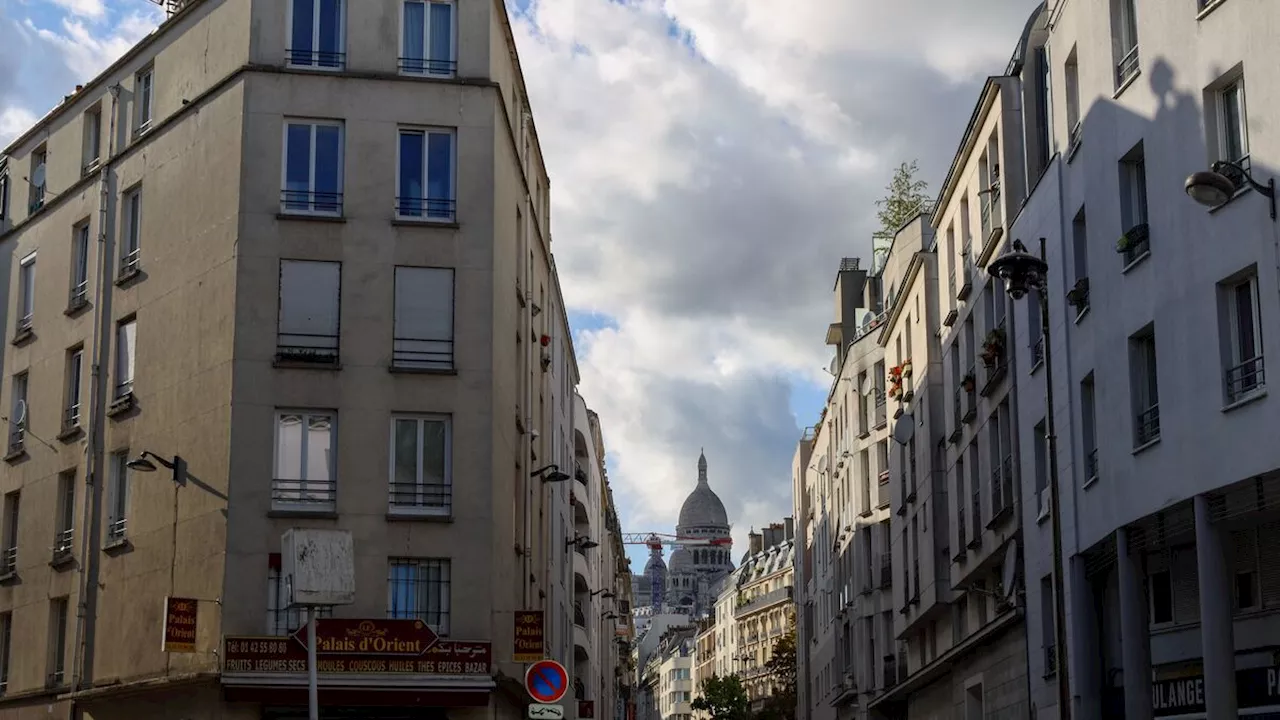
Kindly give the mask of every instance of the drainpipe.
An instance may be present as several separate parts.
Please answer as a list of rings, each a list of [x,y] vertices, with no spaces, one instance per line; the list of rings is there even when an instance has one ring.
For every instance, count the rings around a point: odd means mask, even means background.
[[[524,486],[523,548],[522,581],[524,608],[529,608],[531,595],[530,577],[532,530],[532,498],[531,485],[536,482],[541,483],[540,479],[532,477],[532,452],[533,438],[532,387],[533,349],[536,339],[530,335],[525,345],[524,366],[521,370],[521,379],[524,386],[523,413],[526,432],[521,438],[524,473],[521,479]],[[520,236],[520,271],[523,278],[524,306],[521,321],[520,336],[525,336],[532,327],[532,271],[530,259],[528,224],[530,212],[522,212],[520,216],[521,226],[517,230]],[[520,150],[527,128],[528,114],[520,117],[520,132],[517,141],[517,157],[521,159],[521,169],[524,176],[524,163],[528,160],[521,156]],[[529,208],[530,196],[526,188],[524,195],[525,207]]]
[[[74,646],[75,654],[71,687],[78,691],[92,674],[89,632],[89,593],[96,585],[97,563],[92,524],[95,509],[100,505],[102,483],[95,480],[101,475],[102,429],[105,423],[105,405],[103,397],[102,358],[102,323],[105,316],[103,302],[110,279],[107,259],[110,194],[110,169],[115,157],[117,117],[121,87],[117,84],[110,87],[111,105],[107,154],[99,170],[99,225],[93,309],[92,336],[88,356],[91,362],[90,409],[87,422],[85,451],[86,469],[80,544],[80,559],[77,572],[78,596]]]

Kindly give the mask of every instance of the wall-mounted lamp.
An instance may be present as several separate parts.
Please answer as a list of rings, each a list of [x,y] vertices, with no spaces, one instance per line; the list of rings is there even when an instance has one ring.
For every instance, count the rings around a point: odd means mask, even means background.
[[[1185,180],[1185,192],[1194,200],[1200,204],[1212,208],[1216,208],[1226,204],[1242,188],[1242,183],[1233,178],[1237,178],[1268,199],[1270,203],[1270,216],[1273,221],[1277,218],[1276,184],[1274,177],[1264,185],[1254,180],[1249,170],[1234,162],[1219,161],[1212,164],[1210,170],[1193,173]]]
[[[599,546],[599,543],[592,540],[587,536],[583,535],[576,535],[571,539],[566,541],[566,547],[575,546],[582,550],[588,550]]]
[[[540,477],[544,483],[564,482],[570,479],[569,475],[560,471],[557,464],[550,464],[532,472],[530,477]]]
[[[611,619],[616,619],[620,616],[611,611],[606,613],[602,616],[605,620]]]
[[[173,471],[172,478],[177,485],[185,485],[187,478],[186,470],[187,466],[186,461],[176,454],[172,460],[168,460],[149,451],[144,451],[141,455],[127,462],[126,466],[130,469],[141,472],[155,472],[157,468],[156,463]]]

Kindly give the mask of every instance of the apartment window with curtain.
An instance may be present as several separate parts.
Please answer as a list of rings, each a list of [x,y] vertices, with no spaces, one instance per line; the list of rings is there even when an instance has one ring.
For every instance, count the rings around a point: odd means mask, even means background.
[[[276,361],[281,362],[311,364],[336,364],[339,357],[339,337],[341,294],[341,263],[282,259],[280,265],[280,289]]]
[[[134,387],[136,360],[136,320],[131,318],[117,323],[116,339],[114,399],[118,400],[133,396]]]
[[[1245,273],[1219,284],[1219,314],[1223,330],[1225,401],[1229,405],[1250,397],[1261,390],[1265,384],[1263,361],[1258,283],[1256,269],[1252,268]]]
[[[455,367],[454,344],[454,313],[455,271],[451,268],[411,267],[400,266],[394,269],[395,297],[392,367],[403,370],[425,370],[448,371]]]
[[[392,417],[391,477],[389,481],[389,512],[397,514],[449,516],[452,509],[452,491],[451,474],[452,448],[451,417],[446,415],[431,415],[409,416]]]
[[[1123,87],[1137,76],[1140,70],[1136,0],[1111,0],[1110,5],[1113,58],[1115,66],[1115,88]]]
[[[1150,250],[1148,219],[1148,202],[1144,147],[1140,144],[1125,156],[1119,163],[1121,196],[1122,235],[1117,245],[1125,267],[1131,266],[1148,255]]]
[[[72,312],[88,305],[89,258],[90,244],[90,227],[87,221],[73,228],[70,287],[68,301],[68,311]]]
[[[388,604],[387,617],[394,619],[420,619],[441,636],[449,636],[451,605],[451,564],[449,559],[428,559],[390,558],[388,562]]]
[[[290,67],[325,69],[342,69],[345,64],[345,25],[344,20],[345,10],[343,0],[289,0],[288,17],[289,38],[286,54]]]
[[[110,548],[124,544],[127,536],[130,493],[129,482],[128,449],[112,453],[109,460],[106,505],[107,515],[105,547]]]
[[[125,280],[137,274],[139,270],[140,258],[142,186],[136,186],[125,192],[122,198],[120,245],[120,264],[117,282]]]
[[[454,195],[456,156],[455,130],[442,128],[401,128],[398,132],[398,163],[396,197],[396,218],[403,220],[422,220],[438,222],[453,222],[456,216],[456,199]]]
[[[1133,443],[1134,448],[1141,448],[1160,439],[1159,389],[1158,384],[1157,359],[1154,327],[1150,327],[1132,336],[1129,341],[1130,377],[1134,434]]]
[[[65,365],[65,378],[63,410],[61,427],[64,434],[80,427],[82,415],[82,387],[84,350],[82,344],[68,350],[66,354]]]
[[[275,463],[271,492],[272,510],[288,512],[332,512],[336,507],[336,462],[335,451],[336,419],[333,411],[287,410],[276,412]]]
[[[453,76],[457,67],[455,49],[455,8],[453,2],[443,1],[404,0],[402,7],[402,20],[403,30],[399,63],[400,71],[406,74],[441,76]]]
[[[18,305],[16,321],[16,336],[21,337],[32,329],[34,322],[34,310],[36,286],[36,253],[32,252],[20,260],[18,274]]]
[[[314,214],[339,217],[343,211],[344,127],[340,121],[297,120],[291,119],[284,122],[284,146],[281,211],[290,214]]]

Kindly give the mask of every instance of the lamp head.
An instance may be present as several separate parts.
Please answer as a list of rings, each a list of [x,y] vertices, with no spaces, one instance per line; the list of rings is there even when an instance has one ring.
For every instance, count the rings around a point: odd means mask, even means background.
[[[1188,177],[1185,182],[1185,190],[1188,196],[1201,205],[1208,207],[1217,207],[1225,203],[1234,195],[1238,188],[1235,182],[1215,168],[1211,170],[1195,172]]]
[[[140,456],[127,462],[126,467],[132,470],[143,472],[154,472],[158,469],[155,464],[144,456]]]
[[[1045,282],[1048,266],[1045,261],[1027,252],[1020,241],[1015,241],[1012,249],[991,262],[988,268],[990,273],[1005,281],[1007,294],[1014,300],[1018,300],[1025,296],[1029,290],[1041,288]]]

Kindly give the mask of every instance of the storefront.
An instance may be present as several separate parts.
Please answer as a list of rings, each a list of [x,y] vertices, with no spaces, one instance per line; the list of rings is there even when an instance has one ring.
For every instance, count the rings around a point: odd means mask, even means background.
[[[1252,720],[1280,720],[1280,666],[1241,669],[1236,672],[1237,700],[1240,717]],[[1152,693],[1153,716],[1160,718],[1175,718],[1179,720],[1202,720],[1206,718],[1204,679],[1202,675],[1195,674],[1153,682]]]

